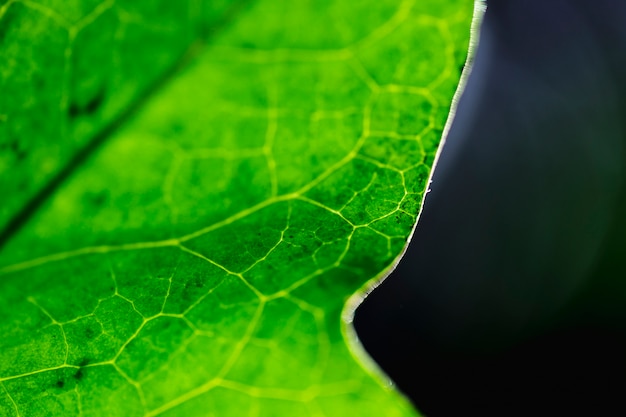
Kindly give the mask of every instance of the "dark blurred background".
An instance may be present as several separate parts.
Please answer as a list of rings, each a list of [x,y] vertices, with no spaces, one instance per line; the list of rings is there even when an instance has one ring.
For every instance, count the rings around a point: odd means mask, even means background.
[[[626,2],[615,0],[489,0],[473,68],[435,172],[419,223],[407,252],[395,271],[358,307],[354,322],[360,340],[381,367],[426,416],[505,416],[626,415]]]

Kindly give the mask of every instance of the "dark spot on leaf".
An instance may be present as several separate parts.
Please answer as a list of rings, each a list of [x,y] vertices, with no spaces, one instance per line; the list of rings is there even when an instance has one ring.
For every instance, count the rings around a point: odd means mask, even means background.
[[[55,384],[56,387],[61,389],[65,386],[65,382],[62,380],[58,380]]]
[[[80,108],[77,103],[73,102],[71,103],[70,104],[68,110],[68,116],[72,119],[77,117],[81,112]]]
[[[78,381],[79,381],[84,377],[84,373],[83,368],[89,363],[89,359],[85,358],[84,358],[78,363],[79,369],[74,373],[73,378]]]
[[[103,103],[106,96],[106,91],[103,87],[90,101],[88,101],[84,107],[84,112],[87,114],[92,114],[100,108]]]
[[[172,123],[171,128],[172,133],[177,134],[178,134],[182,133],[185,129],[184,130],[184,125],[179,121],[177,121]]]
[[[21,151],[17,153],[16,152],[15,156],[19,162],[20,161],[22,160],[27,157],[25,156],[28,155],[28,152],[24,151]]]
[[[70,103],[68,110],[68,114],[70,118],[76,118],[76,117],[94,114],[102,105],[106,96],[106,90],[103,86],[103,88],[99,90],[97,94],[93,96],[90,100],[83,104],[75,102]]]
[[[86,328],[85,331],[85,337],[89,338],[87,339],[92,339],[94,337],[94,333],[93,329],[89,328]]]
[[[79,368],[75,373],[73,376],[77,381],[80,381],[84,376],[84,374],[82,368]]]
[[[108,200],[109,199],[109,195],[108,191],[104,190],[102,190],[102,191],[94,193],[90,193],[85,196],[85,197],[88,201],[89,205],[96,207],[100,207],[104,205]]]
[[[2,145],[2,148],[8,148],[9,151],[15,155],[16,160],[20,161],[24,159],[25,159],[28,154],[26,150],[21,147],[18,139],[14,139],[9,142],[5,144]]]

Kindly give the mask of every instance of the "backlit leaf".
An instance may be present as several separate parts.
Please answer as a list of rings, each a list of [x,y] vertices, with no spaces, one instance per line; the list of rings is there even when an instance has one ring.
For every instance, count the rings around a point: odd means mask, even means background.
[[[0,225],[7,225],[61,170],[66,170],[28,221],[3,244],[0,261],[0,415],[207,416],[415,416],[408,402],[360,364],[350,347],[350,327],[341,320],[348,299],[386,271],[400,255],[411,232],[466,56],[474,4],[469,1],[255,1],[242,5],[191,2],[72,2],[18,0],[6,2],[0,10],[0,108],[2,209]],[[74,158],[80,148],[97,139],[87,158]]]

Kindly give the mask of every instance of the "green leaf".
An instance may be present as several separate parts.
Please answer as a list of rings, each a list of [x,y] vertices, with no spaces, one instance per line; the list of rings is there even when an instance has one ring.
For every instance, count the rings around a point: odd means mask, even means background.
[[[18,1],[0,1],[0,135],[0,189],[3,195],[3,203],[0,207],[0,230],[5,228],[12,218],[60,171],[69,164],[78,151],[98,134],[104,139],[109,132],[104,128],[121,115],[151,88],[155,86],[183,55],[190,44],[231,11],[234,0],[213,1],[209,4],[195,1],[180,2],[156,1],[138,3],[130,0]]]
[[[71,2],[15,0],[0,7],[0,106],[2,211],[0,226],[10,225],[37,193],[43,202],[3,245],[0,259],[0,416],[74,415],[141,416],[169,415],[270,416],[397,416],[416,415],[406,400],[388,386],[353,341],[346,303],[386,273],[402,252],[413,228],[436,151],[465,60],[474,4],[469,0],[437,1],[290,2],[258,0],[237,8],[220,1],[208,8],[202,2]],[[89,141],[89,156],[79,154]]]

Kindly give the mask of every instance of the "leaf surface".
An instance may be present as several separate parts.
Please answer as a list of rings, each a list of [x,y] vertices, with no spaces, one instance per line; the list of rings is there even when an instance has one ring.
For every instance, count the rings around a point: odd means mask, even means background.
[[[201,39],[208,30],[215,28],[238,3],[234,0],[222,0],[209,2],[187,1],[166,1],[138,2],[130,0],[82,0],[64,1],[56,0],[34,1],[10,0],[0,2],[0,161],[0,188],[4,201],[0,208],[0,232],[44,188],[63,170],[74,165],[73,159],[89,142],[105,140],[109,133],[108,126],[122,115],[152,88],[174,67],[194,40]]]
[[[68,415],[151,416],[159,415],[280,416],[409,416],[416,412],[374,372],[366,370],[348,347],[350,330],[341,319],[347,300],[371,281],[383,275],[401,253],[413,228],[429,173],[466,56],[473,6],[471,1],[448,1],[283,2],[260,0],[247,5],[203,46],[188,63],[114,130],[104,130],[107,139],[64,180],[0,252],[0,416]],[[65,153],[55,164],[61,167],[84,141],[58,133],[64,124],[90,138],[119,114],[93,111],[85,124],[54,121],[73,112],[68,108],[46,115],[4,99],[4,129],[20,142],[60,136],[54,145],[35,143],[28,145],[45,155],[53,145]],[[148,22],[163,14],[170,30],[181,30],[165,37],[178,45],[167,51],[154,39],[124,59],[156,78],[172,63],[150,65],[153,54],[180,55],[198,32],[185,28],[164,3],[159,7],[136,7],[134,16]],[[112,99],[121,110],[144,90],[132,78],[91,61],[89,71],[73,80],[78,108],[85,109],[94,94],[89,78],[121,77]],[[41,176],[22,196],[5,170],[1,184],[11,197],[3,218],[5,222],[49,178],[40,172],[41,161],[31,159],[35,166],[15,164],[15,179],[27,181],[29,171]],[[52,37],[41,4],[17,1],[4,4],[0,33],[18,32],[8,17],[13,8],[26,8],[19,20]],[[19,90],[20,78],[2,75],[3,89]],[[228,7],[221,6],[197,19],[208,25]],[[29,90],[39,105],[46,106],[47,90]],[[61,75],[64,60],[44,65]],[[21,50],[13,54],[25,61],[40,59]],[[118,15],[125,6],[117,1],[107,9]],[[62,15],[62,5],[46,4],[46,9]],[[100,15],[78,31],[77,37],[101,19]],[[120,93],[126,83],[133,86],[133,94]]]

